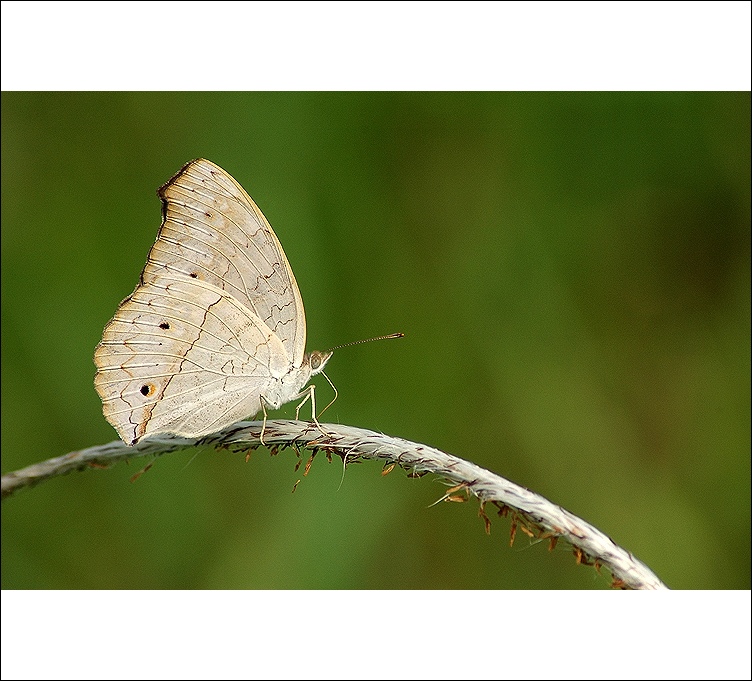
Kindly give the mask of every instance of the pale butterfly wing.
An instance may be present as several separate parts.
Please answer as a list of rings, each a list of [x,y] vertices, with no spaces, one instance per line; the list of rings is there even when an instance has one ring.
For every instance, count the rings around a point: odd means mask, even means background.
[[[108,326],[95,354],[98,372],[94,383],[102,398],[106,416],[126,442],[135,442],[146,434],[168,432],[195,437],[218,430],[258,411],[260,396],[270,387],[272,375],[283,375],[289,367],[289,360],[278,338],[256,317],[233,298],[208,282],[165,277],[138,287],[122,305]]]
[[[304,351],[305,321],[300,293],[279,242],[264,217],[240,185],[216,165],[201,159],[189,163],[159,191],[163,201],[163,222],[138,285],[106,327],[94,358],[97,369],[95,386],[102,399],[104,415],[126,443],[133,444],[146,435],[168,432],[193,438],[212,433],[260,410],[262,397],[275,407],[296,397],[311,375],[321,370],[329,355],[319,355],[314,372]]]
[[[279,338],[295,365],[300,365],[304,354],[306,338],[305,318],[302,300],[294,275],[277,238],[263,214],[239,183],[221,168],[204,158],[189,163],[158,191],[163,203],[163,222],[142,274],[142,282],[146,283],[168,272],[209,282],[231,295],[257,315]]]

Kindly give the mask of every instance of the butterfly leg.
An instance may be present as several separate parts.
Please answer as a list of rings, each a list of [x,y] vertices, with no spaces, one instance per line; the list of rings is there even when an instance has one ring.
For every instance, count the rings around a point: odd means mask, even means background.
[[[263,413],[263,420],[261,432],[260,437],[260,441],[263,447],[267,445],[264,441],[264,436],[265,428],[267,420],[267,413],[266,406],[267,402],[265,398],[261,395],[260,401]]]
[[[318,425],[317,418],[321,417],[336,400],[338,396],[338,391],[332,382],[324,372],[321,372],[332,388],[334,392],[334,397],[320,413],[316,415],[314,391],[316,385],[312,384],[298,395],[295,399],[302,397],[306,397],[297,405],[296,412],[296,420],[298,420],[301,407],[310,399],[312,404],[312,420]]]
[[[315,385],[312,384],[299,394],[295,399],[302,397],[305,398],[296,406],[296,420],[298,420],[300,410],[305,403],[310,399],[311,405],[312,421],[323,435],[329,435],[321,426],[316,415],[315,398]]]
[[[326,411],[336,400],[338,396],[338,392],[332,381],[328,377],[322,370],[322,374],[326,379],[332,388],[334,392],[334,396],[332,400],[328,404],[321,412],[318,416],[322,416]]]
[[[296,407],[296,420],[299,420],[299,414],[302,407],[307,401],[311,400],[312,418],[317,424],[315,410],[315,385],[311,384],[303,391],[297,395],[295,399],[302,397],[304,398]]]

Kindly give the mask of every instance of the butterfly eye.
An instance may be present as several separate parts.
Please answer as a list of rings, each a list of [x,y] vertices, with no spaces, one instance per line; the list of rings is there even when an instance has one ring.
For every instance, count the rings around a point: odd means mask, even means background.
[[[314,370],[318,369],[321,363],[320,357],[316,356],[312,356],[310,361],[311,367]]]

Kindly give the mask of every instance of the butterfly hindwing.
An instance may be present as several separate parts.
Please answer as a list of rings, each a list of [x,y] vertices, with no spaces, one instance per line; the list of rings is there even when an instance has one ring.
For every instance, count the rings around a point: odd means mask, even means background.
[[[281,376],[289,369],[290,361],[278,337],[257,317],[233,298],[210,283],[167,275],[139,286],[121,305],[106,329],[94,355],[98,370],[94,384],[102,399],[104,413],[123,440],[131,444],[152,433],[169,432],[188,437],[199,437],[219,430],[261,410],[260,396],[269,390],[276,376]]]

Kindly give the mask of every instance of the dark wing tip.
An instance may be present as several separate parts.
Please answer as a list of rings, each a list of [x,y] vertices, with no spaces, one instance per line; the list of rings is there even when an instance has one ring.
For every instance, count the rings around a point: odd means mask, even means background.
[[[157,193],[159,197],[163,202],[166,200],[165,195],[166,190],[180,177],[187,172],[190,167],[198,163],[210,163],[212,166],[211,162],[203,158],[196,158],[184,164],[177,173],[176,173],[166,182],[158,188]]]

